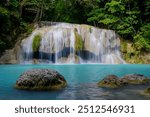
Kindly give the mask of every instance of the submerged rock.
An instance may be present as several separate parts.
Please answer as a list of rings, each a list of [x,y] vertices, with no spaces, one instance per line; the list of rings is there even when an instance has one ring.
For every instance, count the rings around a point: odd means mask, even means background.
[[[102,80],[98,82],[98,86],[100,87],[115,88],[119,88],[119,87],[131,84],[131,85],[140,84],[148,84],[150,80],[150,79],[149,79],[143,75],[139,74],[130,74],[123,77],[124,78],[119,78],[115,75],[109,75],[107,76]]]
[[[16,83],[15,87],[19,89],[34,90],[55,90],[63,88],[67,86],[67,83],[64,77],[56,71],[47,69],[34,69],[27,71],[20,75],[20,77],[16,82]]]
[[[150,87],[146,88],[146,89],[139,92],[139,94],[143,96],[150,97]]]
[[[144,91],[145,93],[150,95],[150,87],[149,87]]]

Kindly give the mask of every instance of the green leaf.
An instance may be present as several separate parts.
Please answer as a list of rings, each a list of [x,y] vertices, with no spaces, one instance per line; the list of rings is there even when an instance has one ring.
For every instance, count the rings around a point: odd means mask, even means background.
[[[8,17],[6,16],[9,16],[9,11],[7,9],[0,6],[0,15]]]

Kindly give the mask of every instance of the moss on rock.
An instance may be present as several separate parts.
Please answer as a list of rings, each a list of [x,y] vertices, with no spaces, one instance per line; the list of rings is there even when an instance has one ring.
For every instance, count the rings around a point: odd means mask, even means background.
[[[98,82],[98,86],[100,87],[113,88],[119,88],[121,85],[120,81],[119,83],[119,78],[115,75],[109,75],[107,76],[102,80]]]
[[[130,75],[126,75],[122,78],[119,78],[115,75],[109,75],[105,77],[105,78],[98,82],[98,86],[100,87],[113,88],[118,88],[122,86],[131,85],[141,85],[148,84],[150,81],[150,79],[141,74],[128,74]]]
[[[146,89],[139,92],[139,94],[143,96],[150,97],[150,87],[146,88]]]
[[[74,31],[75,37],[75,50],[76,52],[82,50],[83,48],[83,40],[81,35],[79,35],[77,29],[75,27]]]
[[[89,32],[92,33],[92,28],[93,27],[89,26]]]
[[[67,82],[63,76],[59,73],[57,71],[46,69],[32,69],[34,70],[29,70],[20,75],[20,77],[16,82],[15,88],[19,89],[30,90],[50,90],[48,91],[54,90],[58,90],[66,87],[67,86]]]
[[[149,87],[143,92],[150,95],[150,87]]]
[[[38,52],[40,47],[41,37],[40,33],[39,35],[38,33],[36,36],[35,34],[32,45],[33,52]]]
[[[148,84],[150,80],[150,79],[141,74],[128,74],[130,75],[126,75],[120,80],[123,80],[127,82],[129,84],[134,85],[138,84],[136,85],[141,84]]]
[[[128,63],[132,63],[145,64],[150,63],[150,57],[147,56],[150,55],[149,51],[148,53],[147,51],[145,55],[145,52],[141,52],[135,48],[133,42],[127,41],[123,39],[121,39],[121,44],[120,49],[122,53],[123,59]]]

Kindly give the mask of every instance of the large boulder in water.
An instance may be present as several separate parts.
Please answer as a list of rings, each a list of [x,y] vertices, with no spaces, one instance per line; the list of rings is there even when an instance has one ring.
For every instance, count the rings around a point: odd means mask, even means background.
[[[67,86],[67,83],[64,77],[56,71],[47,69],[34,69],[27,71],[20,75],[20,78],[16,81],[16,85],[15,87],[19,89],[34,90],[55,90],[63,88]]]
[[[149,83],[150,79],[149,79],[143,75],[141,74],[130,74],[125,76],[120,80],[122,80],[128,82],[128,84],[145,84]]]
[[[101,87],[114,88],[118,88],[122,86],[128,85],[129,84],[133,85],[138,84],[148,84],[150,80],[150,79],[144,76],[145,75],[137,74],[130,74],[123,77],[124,78],[119,78],[115,75],[109,75],[105,77],[105,78],[98,82],[98,86]]]

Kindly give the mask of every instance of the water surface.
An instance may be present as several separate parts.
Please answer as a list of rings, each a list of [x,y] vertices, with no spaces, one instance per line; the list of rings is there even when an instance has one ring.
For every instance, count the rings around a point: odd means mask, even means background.
[[[128,65],[130,64],[122,65],[113,65],[93,64],[81,64],[77,65],[0,65],[0,99],[3,100],[30,100],[57,100],[64,99],[62,100],[79,99],[87,99],[91,100],[98,99],[130,99],[134,100],[139,99],[150,99],[150,97],[141,96],[138,92],[148,87],[148,85],[128,86],[117,89],[111,89],[101,88],[97,87],[96,83],[107,75],[112,74],[114,74],[120,77],[121,77],[127,74],[132,74],[134,73],[143,74],[148,77],[150,77],[150,65]],[[18,78],[19,78],[20,74],[27,70],[31,69],[35,69],[36,68],[45,68],[57,70],[59,72],[65,77],[68,82],[68,87],[62,90],[49,92],[51,91],[34,91],[18,90],[14,88],[15,83]]]

